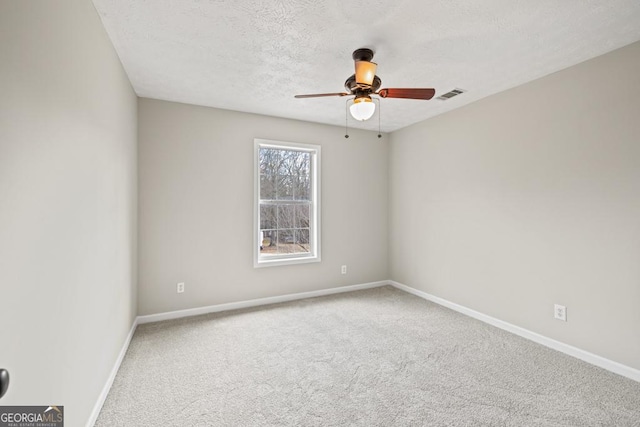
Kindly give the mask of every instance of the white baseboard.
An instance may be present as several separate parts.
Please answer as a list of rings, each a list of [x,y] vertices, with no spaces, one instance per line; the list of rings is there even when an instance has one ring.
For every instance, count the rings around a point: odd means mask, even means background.
[[[138,324],[142,324],[205,314],[224,311],[240,309],[284,302],[315,297],[367,289],[388,285],[389,281],[380,281],[368,283],[339,287],[307,292],[283,295],[281,296],[269,297],[250,300],[182,310],[168,312],[150,315],[138,316]]]
[[[135,331],[138,323],[138,317],[135,318],[129,333],[126,338],[122,348],[106,382],[89,418],[86,425],[88,427],[93,427],[98,417],[103,406],[123,360]]]
[[[567,344],[552,339],[520,327],[487,315],[463,306],[394,281],[389,281],[389,284],[399,289],[466,315],[517,335],[584,361],[636,381],[640,382],[640,370],[616,362]]]

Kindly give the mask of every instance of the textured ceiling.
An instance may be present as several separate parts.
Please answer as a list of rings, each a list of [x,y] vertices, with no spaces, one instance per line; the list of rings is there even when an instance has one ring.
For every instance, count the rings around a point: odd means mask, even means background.
[[[93,0],[135,90],[139,96],[344,126],[346,98],[293,99],[295,94],[343,91],[344,80],[354,72],[351,53],[362,46],[373,49],[383,87],[435,87],[437,96],[455,88],[467,89],[466,93],[447,101],[382,100],[382,131],[392,131],[554,72],[636,41],[640,40],[640,0],[489,0],[485,1],[451,0],[162,0]],[[360,124],[349,117],[349,127],[377,130],[377,116]]]

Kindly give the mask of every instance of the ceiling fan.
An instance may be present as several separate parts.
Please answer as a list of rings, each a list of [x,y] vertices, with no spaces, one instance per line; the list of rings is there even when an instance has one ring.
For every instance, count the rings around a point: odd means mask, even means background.
[[[352,115],[356,120],[365,121],[372,117],[375,111],[375,104],[370,96],[375,95],[383,98],[401,98],[406,99],[429,100],[435,95],[435,89],[431,88],[388,88],[380,89],[381,84],[381,80],[376,74],[377,64],[372,62],[374,53],[371,49],[365,48],[360,48],[353,52],[352,57],[355,62],[355,74],[351,75],[345,82],[345,88],[348,92],[295,95],[295,98],[307,98],[337,96],[354,96],[354,101],[349,109]]]

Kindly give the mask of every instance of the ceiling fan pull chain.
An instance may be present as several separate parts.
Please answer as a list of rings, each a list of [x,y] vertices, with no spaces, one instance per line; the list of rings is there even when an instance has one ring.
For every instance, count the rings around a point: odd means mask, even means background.
[[[378,132],[378,138],[380,138],[382,137],[381,132],[381,124],[380,126],[381,120],[381,102],[378,98],[378,123],[379,127]]]
[[[345,138],[349,138],[348,131],[348,107],[349,99],[347,99],[345,105]]]

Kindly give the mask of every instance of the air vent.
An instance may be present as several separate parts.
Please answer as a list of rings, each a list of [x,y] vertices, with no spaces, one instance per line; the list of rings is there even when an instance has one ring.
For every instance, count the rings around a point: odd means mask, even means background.
[[[465,90],[457,88],[437,97],[437,99],[442,100],[444,101],[463,93],[467,91]]]

